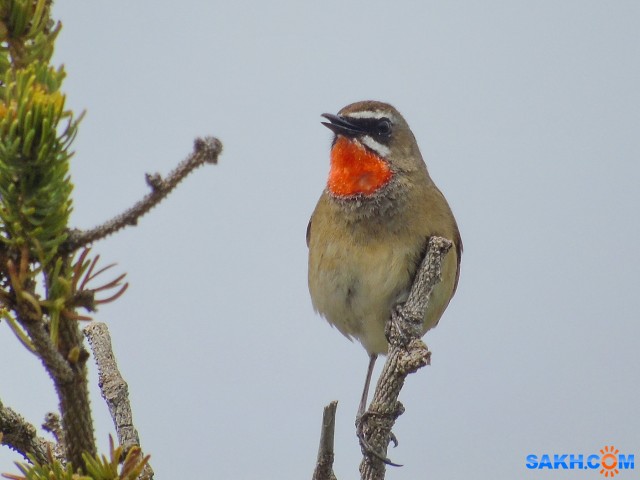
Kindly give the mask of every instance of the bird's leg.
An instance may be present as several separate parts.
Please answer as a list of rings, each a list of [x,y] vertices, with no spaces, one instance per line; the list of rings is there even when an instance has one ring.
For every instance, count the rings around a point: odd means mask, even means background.
[[[369,388],[375,364],[377,358],[377,354],[371,354],[364,387],[357,414],[357,423],[361,419],[365,412],[367,404]]]
[[[357,436],[363,449],[383,462],[388,465],[395,466],[401,466],[394,463],[382,452],[375,448],[367,441],[364,429],[364,419],[370,413],[366,411],[369,389],[374,368],[377,357],[377,354],[371,354],[364,387],[356,418],[356,428]],[[391,440],[394,445],[397,445],[397,441],[394,434],[392,434]]]

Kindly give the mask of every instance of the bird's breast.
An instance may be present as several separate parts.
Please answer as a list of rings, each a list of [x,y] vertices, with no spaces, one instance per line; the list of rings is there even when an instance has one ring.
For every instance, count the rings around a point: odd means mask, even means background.
[[[358,339],[369,353],[386,353],[387,347],[384,329],[393,305],[406,298],[422,246],[417,238],[411,242],[398,238],[394,240],[387,238],[370,238],[364,241],[357,241],[358,237],[347,232],[318,232],[314,223],[310,246],[309,269],[309,286],[314,308],[345,335]]]
[[[335,195],[341,197],[362,194],[367,195],[375,192],[388,183],[392,176],[388,163],[372,152],[368,150],[360,143],[342,136],[338,136],[331,150],[330,172],[327,184],[328,189]]]
[[[451,216],[439,214],[437,208],[427,209],[424,205],[436,205],[447,211],[448,207],[437,189],[426,190],[423,200],[408,203],[412,208],[398,208],[392,216],[366,216],[348,215],[344,203],[326,194],[322,196],[312,216],[309,233],[309,260],[308,279],[310,292],[314,309],[348,337],[359,339],[369,354],[387,353],[388,346],[385,336],[385,327],[394,305],[405,300],[430,236],[437,235],[456,240],[455,223],[446,222]],[[423,323],[423,334],[437,324],[455,290],[458,268],[458,249],[452,248],[443,260],[442,279],[433,290]]]

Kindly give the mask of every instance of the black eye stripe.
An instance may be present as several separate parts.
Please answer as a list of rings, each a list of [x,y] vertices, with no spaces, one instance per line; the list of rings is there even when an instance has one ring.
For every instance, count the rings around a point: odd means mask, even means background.
[[[376,118],[355,118],[346,116],[351,124],[356,125],[365,132],[371,136],[378,139],[382,138],[383,140],[391,135],[393,129],[393,125],[390,119],[386,117]]]

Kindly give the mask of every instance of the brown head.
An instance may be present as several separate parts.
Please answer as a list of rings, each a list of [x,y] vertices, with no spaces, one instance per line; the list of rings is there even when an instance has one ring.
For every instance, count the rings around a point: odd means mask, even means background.
[[[375,101],[363,101],[348,105],[335,114],[322,114],[329,122],[321,122],[335,133],[331,151],[331,166],[327,187],[329,192],[336,197],[345,198],[356,196],[361,198],[377,194],[392,183],[402,183],[402,177],[415,177],[428,180],[428,174],[413,133],[402,115],[392,105]]]

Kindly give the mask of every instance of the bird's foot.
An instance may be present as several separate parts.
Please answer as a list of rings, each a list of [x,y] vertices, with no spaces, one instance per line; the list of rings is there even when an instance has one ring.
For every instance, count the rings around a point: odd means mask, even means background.
[[[376,415],[375,413],[365,412],[356,418],[356,432],[363,454],[366,455],[373,456],[387,465],[397,467],[403,466],[394,462],[387,457],[385,452],[381,448],[375,447],[367,440],[367,435],[365,432],[365,425],[368,417]],[[398,443],[397,437],[391,431],[390,433],[389,443],[392,443],[394,448],[397,447]]]
[[[422,319],[417,317],[411,312],[405,310],[404,304],[396,304],[393,309],[390,321],[387,322],[385,328],[385,336],[391,344],[392,338],[396,341],[393,344],[408,345],[412,339],[421,337]]]

